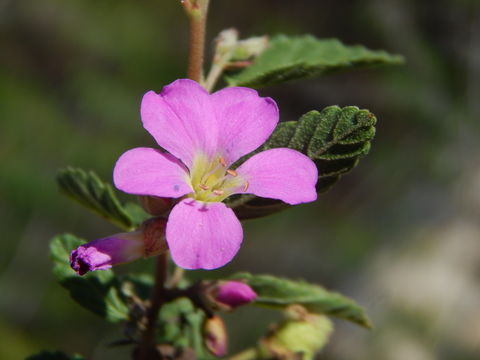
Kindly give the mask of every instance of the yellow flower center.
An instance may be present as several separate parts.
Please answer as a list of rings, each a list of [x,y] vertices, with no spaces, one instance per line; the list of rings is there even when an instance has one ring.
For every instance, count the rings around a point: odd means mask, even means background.
[[[239,189],[247,190],[248,186],[248,182],[238,175],[236,171],[228,168],[225,159],[221,156],[217,156],[211,161],[207,156],[200,154],[195,157],[190,173],[189,180],[194,192],[188,196],[197,200],[205,202],[220,202]]]

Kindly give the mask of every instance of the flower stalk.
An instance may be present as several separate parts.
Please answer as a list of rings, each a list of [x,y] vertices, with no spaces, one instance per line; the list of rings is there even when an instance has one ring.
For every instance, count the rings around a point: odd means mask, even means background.
[[[165,301],[165,284],[168,274],[168,253],[164,253],[156,257],[155,272],[155,282],[151,297],[150,304],[147,314],[147,323],[146,328],[143,334],[138,353],[137,360],[148,360],[157,357],[154,355],[156,352],[155,345],[155,331],[159,312],[161,307]]]
[[[207,16],[208,12],[209,0],[183,0],[181,3],[185,10],[189,19],[190,32],[189,49],[189,55],[187,77],[200,83],[203,81],[203,69],[205,46]]]

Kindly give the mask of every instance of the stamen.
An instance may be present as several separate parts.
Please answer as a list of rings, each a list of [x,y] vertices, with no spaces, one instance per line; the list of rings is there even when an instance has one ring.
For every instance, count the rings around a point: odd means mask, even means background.
[[[226,173],[234,177],[236,177],[238,174],[235,170],[229,169],[225,171],[227,172]]]
[[[208,186],[204,184],[200,184],[199,187],[201,189],[205,191],[210,189],[209,188]]]
[[[222,167],[226,167],[228,165],[223,157],[219,157],[218,159],[218,163],[217,165],[214,161],[213,165],[215,165],[206,173],[202,176],[201,181],[202,182],[207,182],[208,178],[218,170],[219,170],[220,166]]]
[[[215,190],[214,189],[213,194],[214,194],[218,196],[220,196],[224,194],[224,191],[219,189]]]
[[[243,188],[243,192],[246,192],[248,190],[249,186],[249,182],[247,180]]]

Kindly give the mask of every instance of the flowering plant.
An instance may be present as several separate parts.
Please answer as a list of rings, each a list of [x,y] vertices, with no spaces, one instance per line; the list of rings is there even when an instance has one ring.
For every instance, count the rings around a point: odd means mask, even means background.
[[[312,359],[326,344],[332,331],[329,315],[345,319],[368,328],[370,323],[362,308],[348,298],[317,285],[272,276],[238,273],[216,279],[191,281],[184,273],[185,269],[215,269],[228,264],[237,253],[244,238],[241,221],[271,214],[291,206],[314,201],[368,153],[375,131],[376,117],[368,111],[353,107],[330,106],[321,111],[309,111],[297,121],[279,122],[279,108],[273,99],[260,96],[254,88],[317,76],[333,70],[364,65],[401,63],[401,57],[356,46],[347,46],[335,40],[321,40],[308,36],[294,37],[278,36],[271,39],[265,36],[239,40],[237,30],[223,30],[216,40],[212,65],[207,77],[202,75],[208,0],[182,0],[190,23],[191,31],[188,79],[175,80],[159,92],[149,91],[143,97],[140,110],[142,124],[158,144],[158,148],[139,147],[123,152],[113,168],[113,183],[118,190],[138,197],[140,204],[120,202],[113,187],[91,172],[70,168],[60,171],[58,181],[60,188],[68,195],[125,231],[86,242],[70,234],[58,235],[51,243],[54,272],[59,281],[79,304],[111,321],[124,323],[124,336],[119,343],[132,345],[134,359],[207,359],[228,356],[228,334],[220,313],[232,311],[243,305],[269,306],[281,310],[285,317],[252,347],[230,357],[234,359]],[[116,275],[110,268],[142,258],[156,258],[154,276]],[[214,91],[223,74],[228,87]]]

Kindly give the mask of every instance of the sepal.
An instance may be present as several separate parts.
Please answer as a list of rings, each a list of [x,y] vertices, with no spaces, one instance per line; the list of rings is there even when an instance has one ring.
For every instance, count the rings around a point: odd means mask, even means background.
[[[217,357],[222,357],[226,355],[227,351],[228,341],[228,337],[226,328],[222,318],[216,315],[214,315],[206,319],[204,324],[203,331],[203,335],[205,346],[210,353]]]

